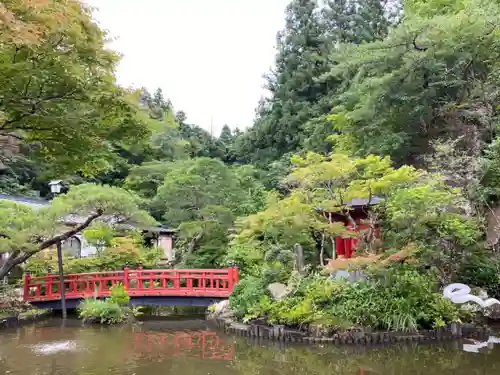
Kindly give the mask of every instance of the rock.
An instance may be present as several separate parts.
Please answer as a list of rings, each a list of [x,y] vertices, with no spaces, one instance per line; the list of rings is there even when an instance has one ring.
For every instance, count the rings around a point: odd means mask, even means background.
[[[500,305],[496,304],[485,309],[485,316],[493,320],[500,320]]]
[[[347,281],[352,282],[356,282],[362,280],[366,280],[367,278],[363,271],[359,270],[352,271],[342,270],[337,270],[330,275],[330,278],[339,279],[347,279]]]
[[[233,314],[230,307],[229,300],[224,300],[210,306],[209,309],[209,316],[212,318],[230,318],[234,315]]]
[[[475,288],[471,288],[471,290],[470,294],[475,295],[481,299],[484,300],[488,299],[488,295],[486,291],[480,288],[476,287]]]
[[[286,285],[281,283],[271,283],[267,287],[272,296],[275,300],[279,300],[286,296],[289,292]]]

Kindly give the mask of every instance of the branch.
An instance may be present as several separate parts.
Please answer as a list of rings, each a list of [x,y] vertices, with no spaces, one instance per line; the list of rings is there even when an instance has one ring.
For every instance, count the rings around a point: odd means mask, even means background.
[[[20,140],[24,140],[25,138],[21,136],[10,133],[6,133],[0,132],[0,136],[10,137]]]
[[[45,249],[61,241],[63,241],[71,237],[86,228],[96,219],[104,214],[103,209],[98,209],[96,213],[88,217],[84,223],[62,234],[45,241],[40,244],[39,248],[35,252],[24,249],[12,251],[7,259],[0,267],[0,279],[6,276],[15,266],[23,263],[36,253]],[[0,233],[0,237],[9,238],[7,235]]]
[[[105,212],[101,209],[98,209],[96,213],[88,217],[85,222],[66,232],[52,238],[41,243],[38,251],[40,251],[56,244],[59,242],[66,240],[71,237],[88,227],[94,220],[102,216]]]
[[[23,113],[12,119],[5,121],[0,127],[0,129],[5,130],[13,130],[18,129],[15,127],[10,127],[8,126],[19,122],[25,118],[34,115],[40,108],[40,104],[41,104],[55,100],[58,100],[66,98],[74,94],[79,90],[74,89],[63,94],[52,95],[41,98],[39,98],[31,105],[31,109]],[[35,100],[30,98],[20,98],[20,100]],[[22,127],[19,129],[23,129]]]

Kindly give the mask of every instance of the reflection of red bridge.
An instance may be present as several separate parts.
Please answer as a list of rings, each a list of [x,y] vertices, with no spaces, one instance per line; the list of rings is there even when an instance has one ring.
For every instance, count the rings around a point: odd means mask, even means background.
[[[167,357],[184,356],[192,358],[233,360],[235,355],[235,348],[233,342],[224,342],[215,332],[205,331],[192,331],[168,333],[169,332],[139,332],[135,334],[134,343],[134,351],[140,353],[146,352],[149,354],[156,354],[162,357]]]
[[[103,298],[109,296],[111,286],[123,284],[128,291],[133,305],[164,305],[187,306],[207,306],[215,301],[228,298],[234,286],[238,281],[238,270],[235,266],[225,269],[181,269],[133,270],[127,269],[120,271],[74,274],[65,275],[65,292],[68,308],[74,308],[83,298],[92,297]],[[33,277],[27,272],[24,281],[24,300],[38,307],[45,308],[60,309],[59,276],[54,274],[38,277]]]

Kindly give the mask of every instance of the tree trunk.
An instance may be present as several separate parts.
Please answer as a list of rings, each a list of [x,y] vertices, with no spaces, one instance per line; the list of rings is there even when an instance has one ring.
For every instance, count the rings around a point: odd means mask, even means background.
[[[305,266],[305,262],[303,250],[302,246],[300,244],[296,243],[294,247],[295,250],[295,254],[296,268],[300,275],[304,273]]]
[[[48,248],[58,243],[66,240],[88,227],[94,220],[103,215],[103,211],[99,209],[96,213],[88,217],[85,222],[79,225],[74,228],[41,243],[35,251],[13,250],[5,262],[0,266],[0,280],[7,276],[14,267],[25,262],[27,260],[32,256],[39,252]]]
[[[0,268],[0,279],[2,279],[7,276],[14,267],[24,262],[25,261],[35,253],[28,253],[17,250],[17,251],[12,252],[7,259],[2,265]]]
[[[320,260],[320,265],[323,266],[324,266],[324,249],[325,235],[323,231],[322,236],[321,243]]]

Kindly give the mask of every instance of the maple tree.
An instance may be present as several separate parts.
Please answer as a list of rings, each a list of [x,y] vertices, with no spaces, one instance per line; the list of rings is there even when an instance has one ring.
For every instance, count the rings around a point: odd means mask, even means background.
[[[137,117],[138,105],[133,101],[135,96],[116,85],[114,72],[119,59],[118,54],[106,48],[106,33],[92,20],[90,8],[76,0],[60,0],[47,2],[27,0],[7,0],[0,5],[0,14],[2,18],[2,36],[0,40],[0,135],[11,137],[31,146],[33,152],[51,163],[69,171],[79,170],[94,171],[102,168],[111,151],[111,140],[125,142],[144,138],[148,133],[147,126]]]

